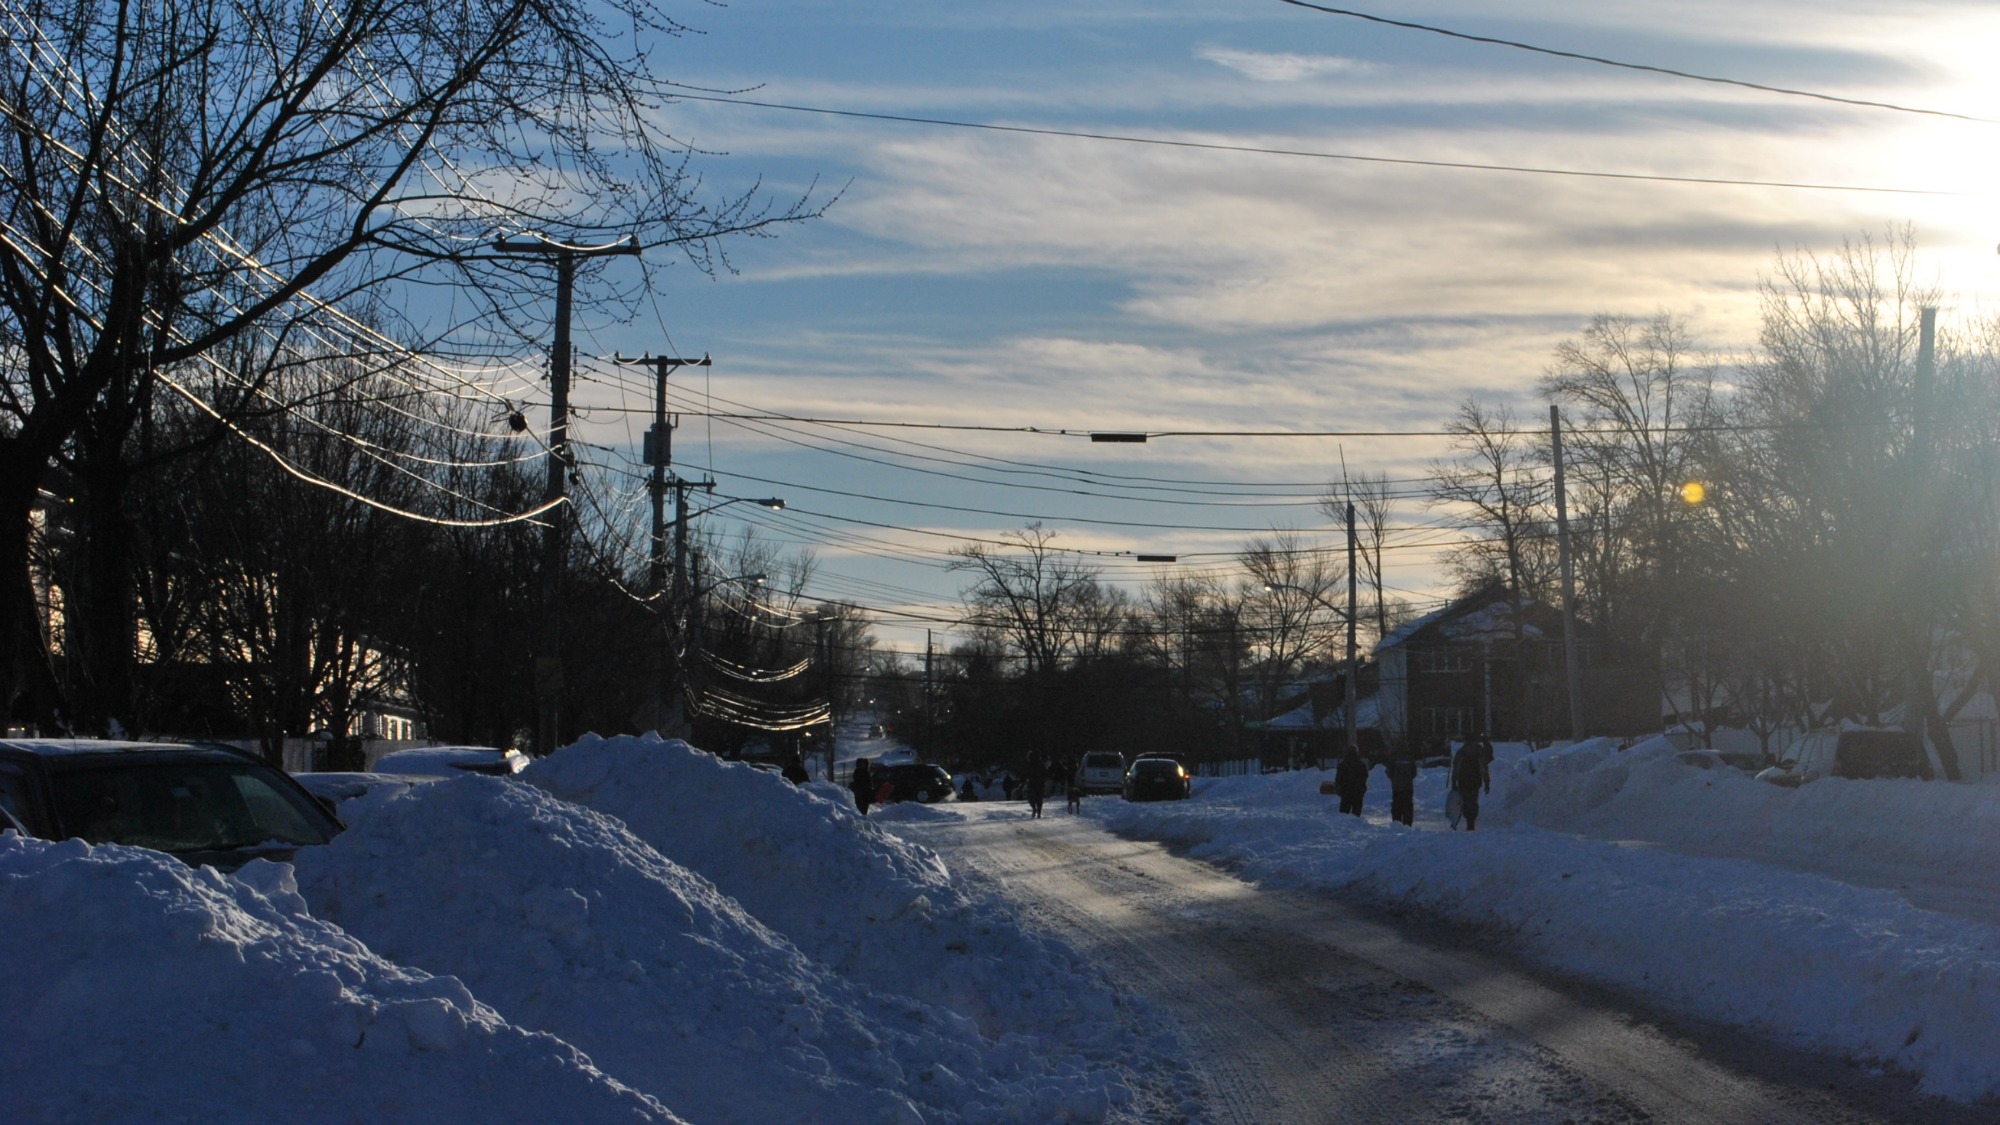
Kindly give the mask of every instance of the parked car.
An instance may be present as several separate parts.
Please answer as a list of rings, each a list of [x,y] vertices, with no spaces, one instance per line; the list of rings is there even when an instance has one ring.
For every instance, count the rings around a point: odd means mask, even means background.
[[[889,801],[919,800],[924,803],[933,803],[951,798],[954,793],[951,776],[940,766],[929,763],[898,763],[876,766],[872,772],[878,786],[885,785],[890,787]]]
[[[1176,760],[1162,757],[1142,757],[1135,760],[1125,774],[1122,786],[1123,798],[1128,801],[1185,799],[1191,794],[1191,778],[1184,766]]]
[[[510,776],[528,765],[527,757],[517,750],[462,746],[442,746],[400,750],[381,755],[370,772],[408,776],[450,777],[469,772],[497,776]]]
[[[1682,764],[1705,770],[1729,769],[1735,767],[1720,753],[1712,749],[1696,748],[1675,752],[1675,759]]]
[[[1083,754],[1077,770],[1077,782],[1084,793],[1118,793],[1122,791],[1125,779],[1125,762],[1119,753],[1111,751],[1091,751]]]
[[[289,860],[299,847],[327,843],[344,828],[327,807],[289,776],[248,752],[222,745],[190,745],[84,740],[0,740],[0,810],[25,833],[50,840],[78,838],[94,844],[127,844],[167,852],[191,865],[232,871],[253,859]]]
[[[1932,781],[1935,772],[1921,737],[1898,729],[1858,728],[1844,730],[1811,732],[1799,740],[1781,763],[1757,773],[1757,779],[1792,788],[1827,776],[1857,779],[1880,778],[1918,778]]]

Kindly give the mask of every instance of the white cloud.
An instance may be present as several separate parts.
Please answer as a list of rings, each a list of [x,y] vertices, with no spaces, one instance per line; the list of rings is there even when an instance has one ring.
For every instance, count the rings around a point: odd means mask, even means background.
[[[1325,75],[1366,73],[1377,69],[1373,64],[1360,60],[1338,56],[1264,52],[1212,46],[1204,46],[1196,51],[1197,56],[1220,65],[1252,79],[1268,82],[1292,82]]]

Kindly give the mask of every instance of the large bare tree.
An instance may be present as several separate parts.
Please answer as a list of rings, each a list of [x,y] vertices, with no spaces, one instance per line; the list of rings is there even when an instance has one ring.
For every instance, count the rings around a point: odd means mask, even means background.
[[[673,244],[708,266],[716,237],[806,215],[804,204],[767,210],[750,197],[704,202],[682,146],[657,129],[666,96],[664,48],[684,29],[653,0],[351,0],[338,4],[273,0],[5,0],[0,3],[0,644],[0,720],[29,683],[48,686],[47,655],[27,571],[33,505],[58,456],[73,455],[94,535],[94,579],[69,606],[71,635],[107,666],[95,698],[73,704],[106,721],[120,708],[134,625],[120,532],[134,433],[162,394],[197,402],[219,423],[270,405],[271,373],[300,355],[364,357],[427,393],[479,394],[453,367],[405,362],[412,348],[517,354],[536,330],[548,276],[476,252],[498,236],[536,232],[576,243],[634,236],[651,245]],[[424,285],[451,286],[449,298],[413,300]]]

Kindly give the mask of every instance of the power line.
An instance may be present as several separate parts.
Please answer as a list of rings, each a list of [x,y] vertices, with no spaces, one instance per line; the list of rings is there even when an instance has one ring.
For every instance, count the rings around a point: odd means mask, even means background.
[[[1292,149],[999,124],[847,110],[678,92],[670,96],[684,99],[794,112],[988,131],[1191,149],[1444,169],[1628,181],[1880,194],[1965,197],[1979,193],[1930,189],[1636,173],[1392,157]]]
[[[1304,0],[1279,0],[1295,7],[1472,42],[1503,47],[1594,64],[1758,91],[1852,106],[1947,118],[1983,124],[2000,124],[2000,120],[1960,113],[1769,85],[1743,80],[1711,76],[1659,66],[1627,62],[1604,57],[1546,47],[1508,39],[1477,35],[1436,26],[1394,19],[1353,10],[1326,6]]]

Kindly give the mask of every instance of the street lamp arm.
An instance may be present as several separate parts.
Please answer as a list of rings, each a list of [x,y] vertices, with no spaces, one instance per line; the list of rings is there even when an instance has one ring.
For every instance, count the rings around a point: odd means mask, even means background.
[[[762,498],[732,497],[704,508],[677,516],[673,522],[681,523],[737,503],[752,503],[776,511],[784,510],[786,503],[784,499],[773,497]]]

